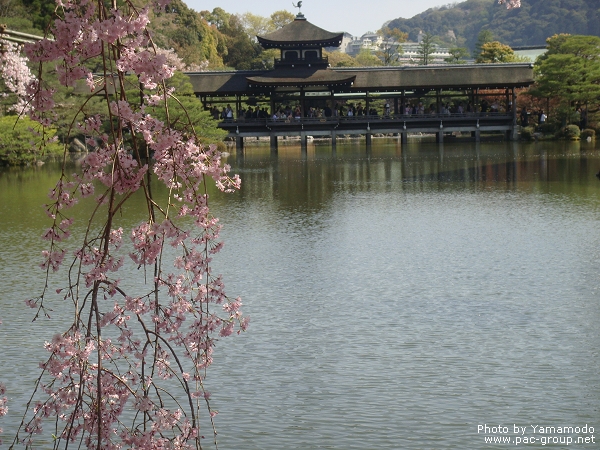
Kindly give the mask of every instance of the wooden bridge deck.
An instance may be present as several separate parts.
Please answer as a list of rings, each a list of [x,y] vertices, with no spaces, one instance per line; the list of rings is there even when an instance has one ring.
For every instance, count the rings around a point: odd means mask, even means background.
[[[515,116],[510,113],[504,113],[430,114],[378,116],[330,117],[320,118],[274,119],[236,119],[221,121],[218,126],[229,132],[229,136],[236,138],[238,148],[243,147],[243,138],[250,137],[271,137],[271,143],[276,146],[276,136],[301,136],[302,146],[306,146],[306,137],[311,136],[331,137],[333,146],[338,135],[365,135],[369,145],[371,134],[399,134],[405,143],[408,133],[425,133],[436,134],[439,142],[443,142],[444,133],[451,133],[455,132],[472,133],[478,141],[481,132],[504,132],[509,140],[516,138],[516,128]]]

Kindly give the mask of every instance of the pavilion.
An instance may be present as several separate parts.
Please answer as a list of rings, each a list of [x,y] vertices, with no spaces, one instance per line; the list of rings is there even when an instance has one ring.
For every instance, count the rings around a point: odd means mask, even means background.
[[[434,132],[441,142],[445,133],[457,131],[470,132],[478,139],[481,132],[504,132],[508,139],[517,139],[516,91],[534,83],[532,64],[469,64],[425,66],[352,67],[346,68],[330,67],[328,59],[323,53],[324,47],[339,47],[343,34],[326,31],[307,21],[303,14],[299,12],[294,21],[272,33],[257,37],[260,44],[266,49],[280,49],[280,58],[275,58],[273,70],[188,73],[195,92],[207,109],[219,105],[231,104],[235,110],[233,120],[223,120],[218,125],[237,138],[238,149],[242,147],[244,137],[270,136],[272,145],[276,146],[277,136],[300,135],[304,147],[308,136],[330,136],[334,146],[336,136],[342,134],[365,134],[369,145],[371,133],[399,133],[404,143],[408,132]],[[246,119],[240,115],[244,105],[264,105],[268,110],[268,117]],[[298,107],[302,115],[291,120],[272,120],[273,113],[290,104]],[[364,103],[364,115],[345,118],[343,108],[350,103]],[[470,110],[456,114],[444,110],[444,104],[455,100],[469,105]],[[428,101],[432,109],[416,114],[406,114],[406,105]],[[500,111],[485,111],[485,106],[491,99],[504,106]],[[324,109],[331,113],[318,117],[308,117],[311,107]],[[374,115],[372,104],[389,103],[388,111],[378,110]]]

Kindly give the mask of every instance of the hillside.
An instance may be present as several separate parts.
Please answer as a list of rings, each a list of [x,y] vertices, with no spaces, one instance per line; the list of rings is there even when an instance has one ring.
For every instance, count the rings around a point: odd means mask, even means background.
[[[409,40],[416,41],[419,30],[443,38],[450,30],[454,32],[458,45],[473,49],[477,36],[482,29],[489,29],[493,34],[495,39],[512,46],[544,45],[547,37],[560,33],[596,35],[600,37],[600,2],[596,0],[522,0],[522,7],[508,11],[504,6],[498,5],[496,0],[468,0],[463,2],[430,9],[409,19],[399,18],[392,20],[388,26],[409,33]]]

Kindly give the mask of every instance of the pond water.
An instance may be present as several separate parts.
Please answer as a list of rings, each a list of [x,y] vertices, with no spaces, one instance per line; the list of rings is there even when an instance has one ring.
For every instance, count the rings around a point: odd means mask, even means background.
[[[595,175],[600,169],[600,147],[589,143],[430,143],[412,140],[403,149],[397,140],[376,140],[368,153],[363,142],[339,144],[335,153],[326,145],[312,145],[304,155],[297,145],[281,146],[276,156],[268,148],[247,146],[245,156],[230,155],[228,162],[242,178],[242,190],[232,195],[213,193],[211,206],[224,225],[225,247],[216,262],[231,295],[241,295],[252,323],[247,333],[219,344],[208,381],[217,415],[220,449],[458,449],[507,447],[484,439],[507,436],[514,447],[517,438],[538,439],[533,445],[564,448],[567,437],[574,439],[568,448],[599,448],[600,431],[600,182]],[[48,163],[41,167],[0,171],[0,331],[0,380],[6,381],[11,412],[0,424],[7,436],[14,430],[43,353],[42,345],[61,324],[31,321],[31,312],[22,301],[38,294],[44,282],[37,265],[42,244],[38,238],[47,224],[41,208],[58,169]],[[556,427],[585,427],[588,431],[568,432]],[[517,435],[514,426],[527,428]],[[556,428],[541,432],[539,426]]]

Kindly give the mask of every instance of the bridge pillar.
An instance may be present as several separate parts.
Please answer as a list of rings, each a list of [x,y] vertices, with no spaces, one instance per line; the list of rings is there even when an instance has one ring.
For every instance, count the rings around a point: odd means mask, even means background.
[[[270,138],[270,146],[271,152],[275,152],[275,154],[278,150],[278,139],[276,135],[271,135]]]
[[[405,131],[400,133],[401,139],[401,143],[402,145],[406,145],[407,143],[407,131]]]
[[[372,134],[368,132],[367,134],[366,132],[366,145],[368,149],[371,147],[372,143]]]
[[[443,130],[441,130],[436,133],[436,143],[441,144],[443,144],[444,140],[444,134]]]
[[[301,146],[301,150],[304,154],[305,153],[307,152],[307,136],[306,132],[301,132],[300,139]]]
[[[332,150],[335,150],[336,148],[337,142],[337,134],[335,130],[332,130],[331,133],[331,140]]]
[[[474,132],[475,134],[475,140],[476,142],[480,142],[480,130],[478,129]]]
[[[244,138],[240,136],[236,136],[236,152],[239,153],[243,153],[244,147]]]

